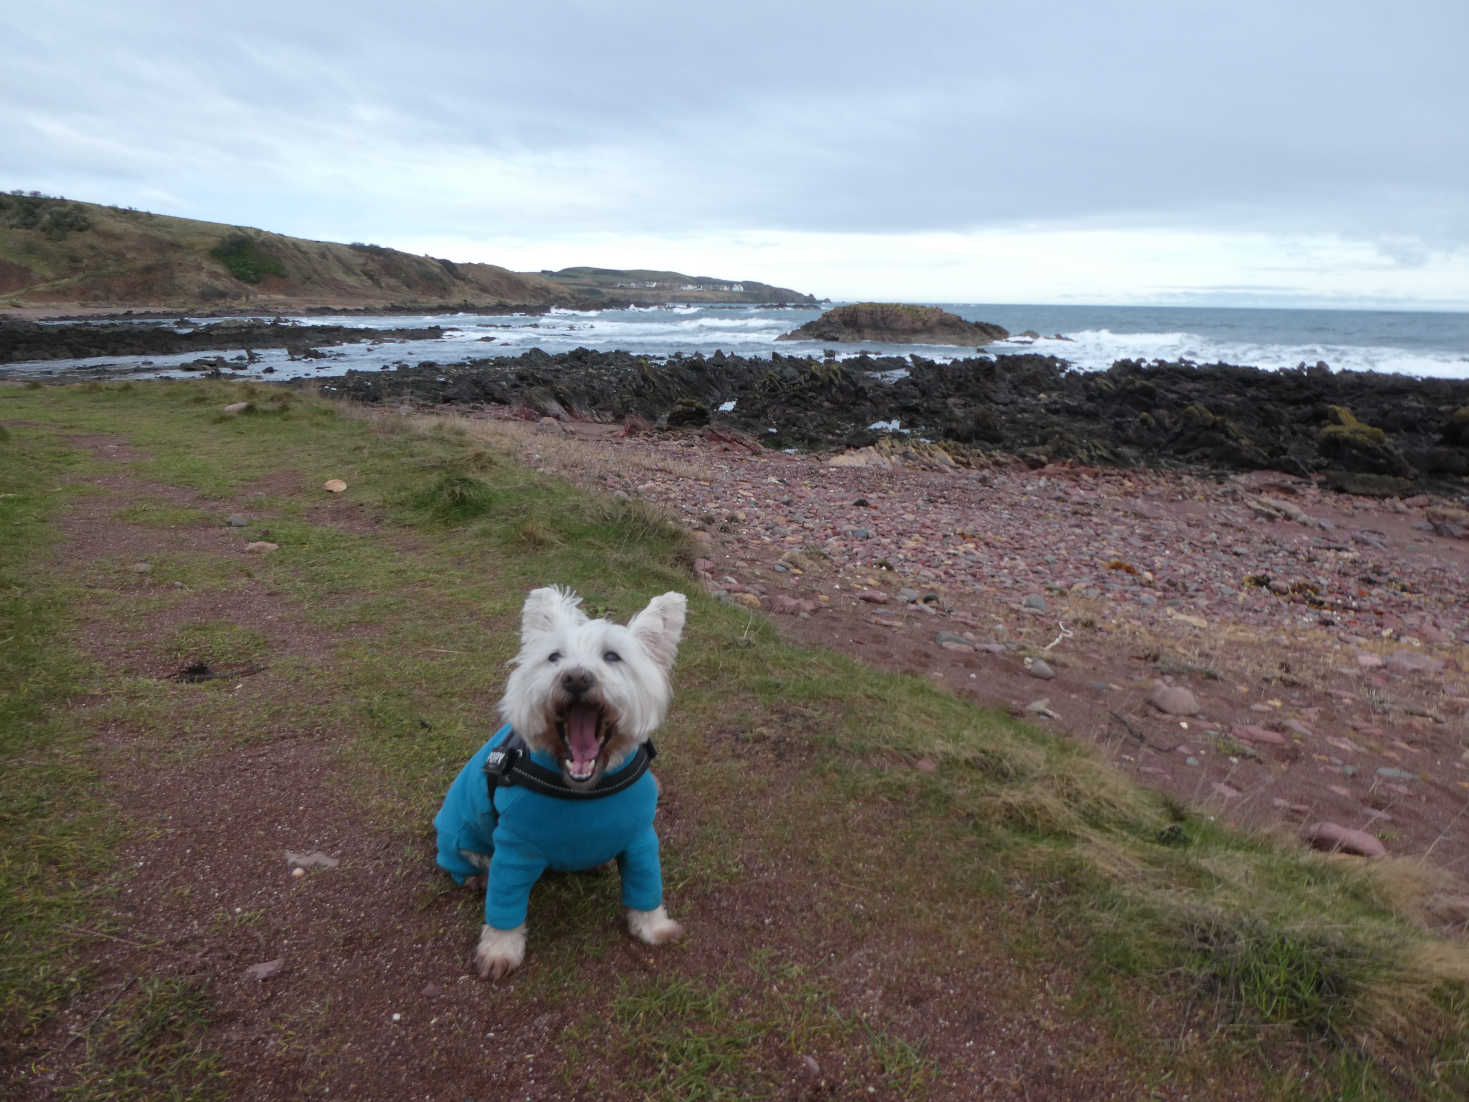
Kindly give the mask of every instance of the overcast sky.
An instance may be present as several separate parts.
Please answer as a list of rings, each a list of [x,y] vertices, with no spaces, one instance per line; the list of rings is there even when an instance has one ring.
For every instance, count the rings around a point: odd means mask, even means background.
[[[881,3],[845,0],[439,2],[55,0],[43,5],[2,0],[0,29],[0,185],[333,241],[360,241],[525,270],[589,264],[761,280],[835,298],[902,298],[925,301],[1392,305],[1469,309],[1469,0],[1021,0]]]

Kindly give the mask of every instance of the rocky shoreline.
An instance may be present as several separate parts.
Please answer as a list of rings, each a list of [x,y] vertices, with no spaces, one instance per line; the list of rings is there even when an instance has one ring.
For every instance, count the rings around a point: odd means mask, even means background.
[[[580,349],[560,356],[533,350],[517,357],[407,367],[376,373],[353,372],[319,384],[337,394],[370,403],[401,400],[431,406],[507,405],[558,419],[618,424],[630,418],[665,427],[713,425],[746,434],[769,448],[809,450],[862,448],[894,435],[920,451],[940,442],[943,462],[967,464],[976,457],[1013,454],[1033,466],[1064,461],[1113,468],[1153,467],[1220,472],[1274,470],[1301,477],[1322,476],[1335,488],[1382,497],[1431,490],[1457,497],[1469,491],[1469,381],[1330,371],[1324,364],[1280,372],[1223,364],[1120,361],[1105,372],[1079,372],[1055,357],[1025,354],[974,357],[943,364],[916,356],[850,358],[675,356],[660,362],[631,354]]]
[[[102,356],[164,355],[177,353],[282,347],[304,352],[314,346],[416,339],[438,339],[444,335],[440,326],[377,329],[332,325],[301,325],[276,317],[269,320],[227,320],[196,326],[172,313],[178,324],[169,327],[146,323],[144,316],[135,316],[137,320],[100,324],[86,322],[42,324],[33,321],[10,318],[0,319],[0,364],[30,361],[78,359]]]
[[[1285,833],[1308,845],[1358,854],[1415,857],[1457,879],[1429,901],[1423,922],[1450,933],[1469,930],[1469,831],[1469,753],[1462,738],[1469,709],[1469,538],[1434,523],[1450,505],[1432,496],[1382,499],[1338,493],[1320,480],[1265,470],[1229,475],[1096,468],[1070,461],[1040,467],[1000,455],[962,467],[895,441],[827,457],[769,449],[718,425],[670,431],[533,415],[528,406],[432,404],[419,409],[429,424],[445,419],[517,452],[522,461],[611,497],[646,500],[688,527],[697,546],[694,574],[708,592],[774,624],[784,635],[918,677],[1092,745],[1121,770],[1214,818]],[[873,768],[933,770],[935,762],[876,761]],[[793,730],[768,734],[775,740],[799,739]]]

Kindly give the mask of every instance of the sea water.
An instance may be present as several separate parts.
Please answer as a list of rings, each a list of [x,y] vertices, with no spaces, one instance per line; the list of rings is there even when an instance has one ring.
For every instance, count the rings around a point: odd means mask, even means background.
[[[1469,378],[1469,313],[1169,307],[936,303],[966,319],[995,323],[1009,330],[1012,338],[984,346],[986,354],[1033,352],[1060,357],[1081,370],[1103,370],[1119,359],[1216,362],[1280,369],[1323,362],[1336,371],[1370,371],[1428,377]],[[778,308],[748,306],[678,305],[596,311],[557,309],[541,315],[490,314],[287,316],[291,322],[358,327],[368,331],[413,326],[441,326],[443,339],[375,342],[324,348],[327,359],[293,361],[285,349],[257,349],[258,360],[238,375],[277,378],[328,377],[350,370],[389,370],[397,364],[456,363],[483,357],[516,356],[535,347],[552,354],[578,349],[618,350],[653,358],[695,353],[766,357],[772,354],[849,357],[863,352],[944,360],[977,354],[973,348],[878,343],[840,344],[776,339],[819,315],[825,307]],[[123,373],[139,376],[180,376],[179,365],[212,353],[196,350],[177,355],[116,357],[0,365],[0,375],[48,374],[65,377]],[[221,348],[218,353],[243,359],[241,349]]]

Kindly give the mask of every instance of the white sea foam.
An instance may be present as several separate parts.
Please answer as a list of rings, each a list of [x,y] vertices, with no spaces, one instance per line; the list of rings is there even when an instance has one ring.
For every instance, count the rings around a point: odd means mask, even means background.
[[[1050,338],[1035,339],[1023,350],[1062,358],[1083,370],[1104,370],[1120,359],[1187,361],[1203,364],[1219,362],[1278,371],[1323,362],[1335,371],[1379,372],[1443,378],[1469,378],[1469,357],[1451,351],[1411,350],[1387,346],[1351,346],[1325,343],[1301,344],[1214,340],[1186,332],[1120,333],[1100,329],[1074,332],[1067,341]],[[1007,342],[996,346],[996,351],[1007,350]]]

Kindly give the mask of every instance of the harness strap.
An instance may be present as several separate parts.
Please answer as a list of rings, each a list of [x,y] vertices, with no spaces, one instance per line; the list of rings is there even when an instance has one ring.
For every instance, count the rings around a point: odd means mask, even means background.
[[[506,785],[519,785],[539,794],[569,800],[596,799],[616,794],[634,785],[648,769],[657,752],[651,741],[640,744],[629,762],[612,777],[604,775],[589,789],[576,789],[568,786],[560,772],[544,767],[532,760],[528,746],[518,734],[512,733],[503,744],[490,752],[484,765],[492,806],[495,788]]]

